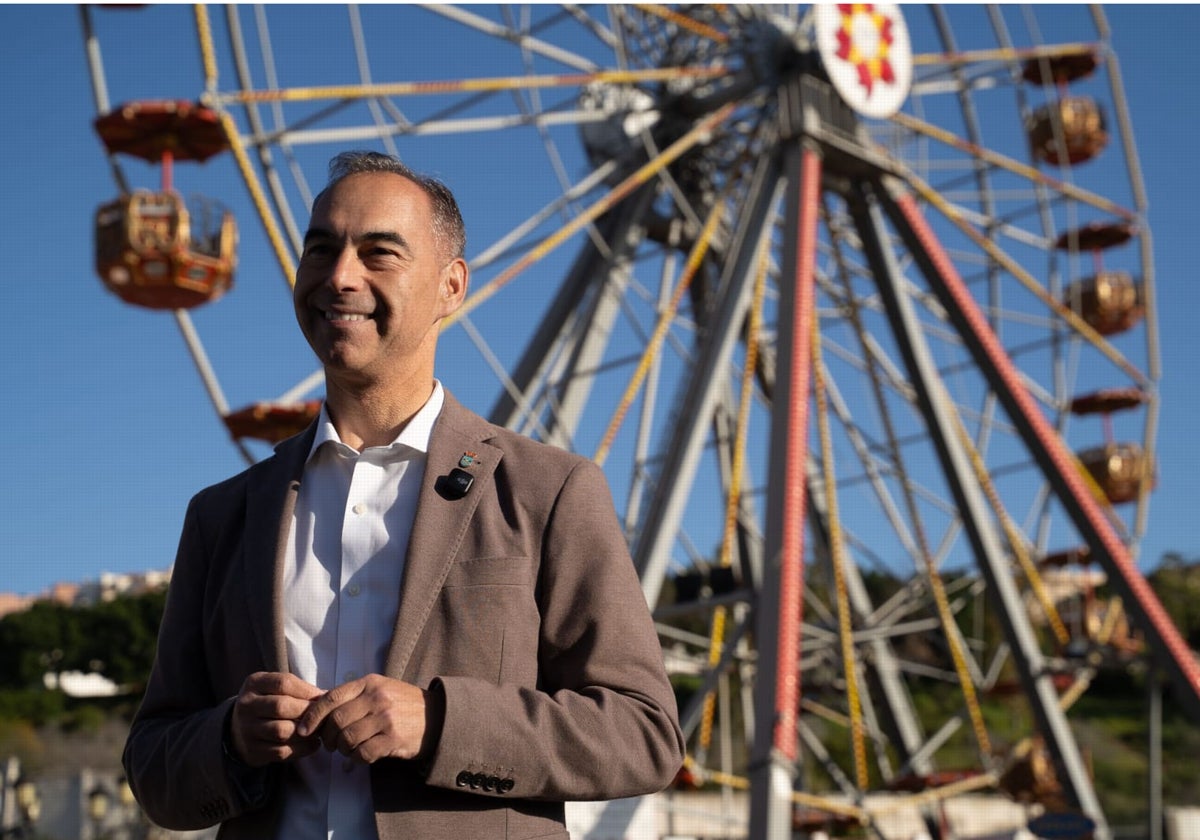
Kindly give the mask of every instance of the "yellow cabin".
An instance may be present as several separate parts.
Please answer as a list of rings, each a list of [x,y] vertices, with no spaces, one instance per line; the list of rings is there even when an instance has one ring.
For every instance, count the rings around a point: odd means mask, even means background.
[[[1069,96],[1039,108],[1034,112],[1027,125],[1027,129],[1034,158],[1052,165],[1068,163],[1073,165],[1087,161],[1097,156],[1107,146],[1109,139],[1102,108],[1089,97]],[[1061,134],[1062,145],[1059,144],[1059,130]]]
[[[104,284],[126,302],[153,309],[187,309],[216,300],[231,287],[236,260],[237,230],[233,215],[223,210],[200,213],[200,224],[195,224],[182,198],[175,192],[153,192],[138,190],[99,208],[95,217],[96,268]],[[212,211],[214,205],[203,205],[204,211]]]

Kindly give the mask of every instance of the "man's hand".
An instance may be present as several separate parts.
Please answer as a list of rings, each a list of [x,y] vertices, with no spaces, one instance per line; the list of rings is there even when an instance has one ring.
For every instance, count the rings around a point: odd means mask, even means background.
[[[237,756],[247,765],[258,767],[313,753],[320,744],[318,739],[303,737],[296,733],[296,721],[322,693],[320,689],[291,674],[258,671],[246,678],[233,707],[230,726],[232,746]]]
[[[368,764],[383,758],[409,759],[427,756],[436,745],[444,715],[444,702],[439,692],[425,691],[413,685],[376,674],[372,674],[336,687],[311,703],[298,722],[298,731],[303,735],[318,735],[325,747]]]

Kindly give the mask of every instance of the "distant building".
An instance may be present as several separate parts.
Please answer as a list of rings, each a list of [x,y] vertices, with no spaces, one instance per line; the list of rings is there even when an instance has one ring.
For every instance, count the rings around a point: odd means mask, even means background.
[[[119,574],[106,572],[97,580],[80,583],[58,582],[38,595],[22,595],[0,592],[0,619],[9,614],[26,610],[38,602],[48,602],[66,606],[92,606],[96,604],[109,602],[120,596],[136,596],[159,590],[168,584],[171,576],[171,569]]]
[[[13,593],[0,593],[0,618],[12,613],[24,611],[36,600],[35,596],[24,596]]]
[[[64,605],[71,605],[75,604],[80,588],[78,584],[72,583],[60,582],[55,584],[51,587],[47,596],[47,600]]]

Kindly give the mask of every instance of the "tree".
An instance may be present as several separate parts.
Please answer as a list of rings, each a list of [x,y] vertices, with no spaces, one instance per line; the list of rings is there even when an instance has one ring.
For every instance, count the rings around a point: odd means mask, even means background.
[[[90,607],[76,607],[40,601],[26,611],[9,615],[0,620],[0,690],[34,690],[44,687],[44,674],[67,671],[97,672],[119,684],[141,686],[147,678],[153,661],[157,632],[165,603],[165,589],[134,596],[124,596]]]
[[[1171,619],[1192,648],[1200,648],[1200,559],[1186,560],[1179,552],[1169,552],[1164,555],[1158,568],[1148,576],[1148,580]]]

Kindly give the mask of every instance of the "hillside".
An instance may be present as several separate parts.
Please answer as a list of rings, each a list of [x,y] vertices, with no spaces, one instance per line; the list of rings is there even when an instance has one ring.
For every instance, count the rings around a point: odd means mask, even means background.
[[[164,601],[162,591],[80,608],[44,603],[0,619],[0,756],[17,755],[29,776],[45,778],[60,776],[83,766],[118,772],[124,735],[153,656],[154,637]],[[1101,671],[1069,716],[1089,766],[1112,825],[1135,825],[1145,820],[1149,747],[1148,673],[1144,660],[1125,670]],[[1200,803],[1200,724],[1185,717],[1167,690],[1164,694],[1162,746],[1164,765],[1171,770],[1164,777],[1164,803],[1171,806]],[[1200,563],[1169,554],[1148,579],[1192,648],[1200,647]],[[110,697],[72,697],[45,687],[47,670],[99,672],[126,690]],[[1029,712],[1019,696],[986,698],[984,712],[998,739],[1012,743],[1029,732]],[[945,710],[962,701],[942,684],[915,698],[918,708],[929,710],[931,719],[944,719]],[[830,785],[819,770],[806,768],[806,786],[817,791]],[[831,754],[850,749],[831,732],[823,736]],[[954,743],[938,756],[947,767],[954,762]],[[680,694],[686,694],[690,686],[679,684]]]

